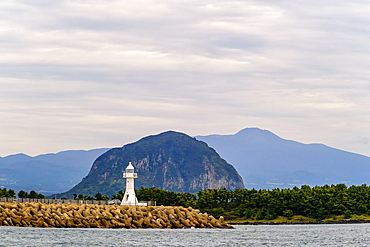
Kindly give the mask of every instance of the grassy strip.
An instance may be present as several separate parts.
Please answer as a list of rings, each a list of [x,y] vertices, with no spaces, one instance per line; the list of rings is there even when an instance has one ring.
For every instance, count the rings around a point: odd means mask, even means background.
[[[287,217],[279,216],[273,220],[263,220],[243,219],[236,219],[228,221],[226,222],[231,223],[282,223],[286,222],[290,223],[309,222],[316,222],[320,221],[327,222],[344,221],[359,220],[363,220],[370,221],[370,216],[368,215],[357,215],[353,214],[355,215],[351,215],[351,217],[347,218],[343,215],[330,217],[323,220],[319,220],[308,217],[305,217],[300,215],[296,215],[292,217]]]

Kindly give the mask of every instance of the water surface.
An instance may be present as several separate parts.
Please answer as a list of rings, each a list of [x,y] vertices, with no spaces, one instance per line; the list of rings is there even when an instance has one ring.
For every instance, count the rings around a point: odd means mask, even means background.
[[[254,226],[235,226],[235,229],[86,229],[40,228],[0,227],[0,246],[236,246],[357,246],[370,246],[370,224],[352,224],[350,225],[288,225],[270,226],[266,225]]]

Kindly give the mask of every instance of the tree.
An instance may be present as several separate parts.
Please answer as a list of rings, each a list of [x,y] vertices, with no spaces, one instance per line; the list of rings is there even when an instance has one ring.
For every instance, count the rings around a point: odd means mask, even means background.
[[[1,189],[0,187],[0,197],[15,197],[15,191],[11,189],[7,190],[6,188]]]
[[[94,200],[94,197],[87,195],[88,196],[84,196],[84,200]]]
[[[43,199],[45,198],[43,194],[40,193],[40,194],[36,192],[33,190],[29,191],[31,192],[25,197],[30,198]]]
[[[112,195],[112,200],[117,199],[122,201],[124,194],[123,190],[120,190],[116,195]]]
[[[38,193],[33,190],[31,190],[28,196],[28,198],[38,198]]]
[[[18,197],[21,198],[27,198],[28,197],[28,193],[22,190],[18,192]]]
[[[9,188],[7,197],[11,197],[11,198],[15,197],[15,191],[11,189],[10,190]]]
[[[95,199],[98,200],[104,200],[101,198],[103,198],[102,194],[98,192],[95,196]]]

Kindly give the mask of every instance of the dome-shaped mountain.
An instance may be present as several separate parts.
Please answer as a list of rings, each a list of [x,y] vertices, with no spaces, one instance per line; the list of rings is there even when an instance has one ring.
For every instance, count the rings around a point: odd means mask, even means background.
[[[98,192],[110,196],[125,188],[125,180],[122,175],[129,162],[132,162],[139,177],[135,180],[135,188],[146,187],[155,187],[171,191],[186,192],[196,192],[200,190],[224,187],[228,189],[245,188],[242,179],[233,166],[229,164],[218,155],[215,150],[209,147],[205,142],[199,141],[185,134],[172,131],[168,131],[157,135],[145,137],[134,143],[126,145],[120,148],[114,148],[108,151],[96,159],[88,175],[77,185],[69,191],[61,195],[71,197],[72,194],[94,195]]]

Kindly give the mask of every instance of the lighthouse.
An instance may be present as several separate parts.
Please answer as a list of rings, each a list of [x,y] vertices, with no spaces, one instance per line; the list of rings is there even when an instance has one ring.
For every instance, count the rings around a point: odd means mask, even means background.
[[[130,161],[129,164],[126,168],[125,173],[123,173],[123,178],[126,178],[126,189],[121,205],[138,205],[138,201],[135,194],[134,185],[134,179],[137,178],[137,173],[134,173],[134,168],[131,163]]]

